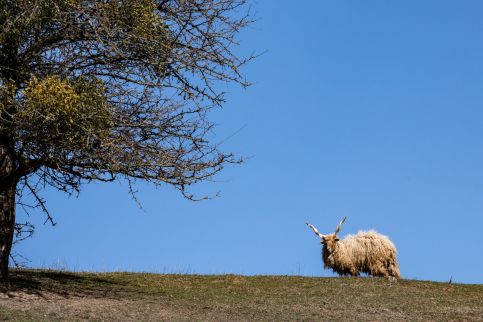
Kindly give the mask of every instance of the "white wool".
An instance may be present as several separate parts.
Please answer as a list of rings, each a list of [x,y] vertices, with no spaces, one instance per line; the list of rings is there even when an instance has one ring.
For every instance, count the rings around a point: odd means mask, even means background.
[[[366,273],[373,276],[379,276],[400,278],[400,273],[396,257],[397,253],[394,244],[390,241],[388,237],[371,230],[372,231],[361,231],[354,235],[347,235],[343,240],[335,241],[337,237],[335,234],[327,236],[324,244],[322,257],[324,261],[325,267],[330,268],[341,275],[348,275],[357,276],[361,273]]]

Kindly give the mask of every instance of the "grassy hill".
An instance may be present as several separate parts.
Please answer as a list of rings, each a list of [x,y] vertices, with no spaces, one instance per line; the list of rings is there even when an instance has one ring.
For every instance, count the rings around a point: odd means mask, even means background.
[[[10,286],[0,286],[0,320],[22,321],[109,320],[138,320],[215,321],[280,321],[284,320],[327,321],[483,321],[483,285],[468,285],[402,280],[396,283],[380,278],[319,278],[284,276],[260,276],[250,277],[231,275],[212,276],[139,274],[133,273],[75,273],[33,270],[12,271]]]

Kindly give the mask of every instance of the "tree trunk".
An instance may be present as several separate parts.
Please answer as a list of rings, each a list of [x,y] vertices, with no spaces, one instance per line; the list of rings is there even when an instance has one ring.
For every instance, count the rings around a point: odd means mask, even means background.
[[[0,188],[0,275],[2,280],[6,280],[8,276],[9,259],[13,241],[15,220],[15,185],[10,184],[9,186]]]
[[[15,210],[16,182],[12,177],[13,168],[14,168],[12,157],[6,148],[0,144],[0,278],[5,281],[8,277],[9,259],[13,241],[15,222]]]

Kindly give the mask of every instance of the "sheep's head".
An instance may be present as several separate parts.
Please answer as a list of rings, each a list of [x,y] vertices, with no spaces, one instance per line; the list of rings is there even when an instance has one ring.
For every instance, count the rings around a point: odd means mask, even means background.
[[[320,242],[325,246],[329,252],[333,252],[336,246],[336,244],[339,240],[338,236],[335,234],[331,234],[323,237],[322,237]]]
[[[345,216],[340,222],[337,227],[334,233],[326,235],[319,233],[317,229],[311,224],[310,223],[306,223],[314,232],[320,239],[321,244],[322,244],[326,247],[329,252],[332,252],[335,248],[336,244],[339,240],[338,236],[337,235],[339,232],[343,223],[345,222],[346,218]]]

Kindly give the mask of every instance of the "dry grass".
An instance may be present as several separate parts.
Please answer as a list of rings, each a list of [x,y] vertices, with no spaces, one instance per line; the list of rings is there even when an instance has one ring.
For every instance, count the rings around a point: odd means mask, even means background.
[[[159,321],[163,320],[194,321],[281,321],[285,320],[316,321],[483,321],[483,285],[465,285],[403,280],[396,283],[380,278],[318,278],[283,276],[260,276],[250,277],[230,275],[214,276],[138,274],[130,273],[72,273],[51,271],[23,270],[12,272],[10,285],[0,287],[0,320],[22,321],[111,320],[136,321]]]

